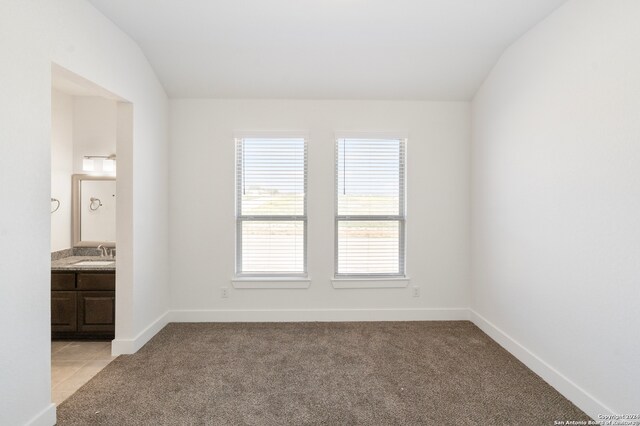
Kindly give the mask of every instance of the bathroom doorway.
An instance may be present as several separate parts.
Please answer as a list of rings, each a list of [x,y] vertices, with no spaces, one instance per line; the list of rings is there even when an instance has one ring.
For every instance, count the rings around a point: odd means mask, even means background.
[[[130,103],[105,89],[57,65],[52,63],[51,122],[51,364],[52,401],[57,404],[65,400],[115,358],[112,354],[112,341],[117,333],[117,325],[122,319],[117,305],[128,300],[126,289],[118,285],[119,263],[130,264],[131,260],[126,257],[130,250],[119,253],[118,227],[130,223],[132,204],[129,197],[119,197],[119,189],[123,188],[126,195],[131,184],[131,173],[125,168],[121,174],[118,165],[121,159],[126,166],[131,155],[133,109]]]

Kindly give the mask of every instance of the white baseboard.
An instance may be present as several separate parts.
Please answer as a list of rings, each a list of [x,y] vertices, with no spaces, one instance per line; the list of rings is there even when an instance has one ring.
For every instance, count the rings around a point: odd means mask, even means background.
[[[126,354],[131,354],[135,353],[163,328],[167,325],[168,322],[169,312],[165,312],[136,336],[132,339],[114,339],[112,342],[112,355],[114,356]]]
[[[176,310],[170,311],[169,322],[315,322],[326,321],[330,322],[339,321],[420,321],[469,320],[468,308],[424,308],[422,309],[309,309],[257,310]]]
[[[55,425],[57,420],[56,417],[56,405],[51,402],[46,408],[33,418],[26,424],[29,426],[51,426]]]
[[[470,315],[471,321],[485,333],[533,371],[549,384],[593,419],[600,420],[598,416],[599,414],[603,415],[614,414],[613,411],[561,373],[482,316],[470,308]]]

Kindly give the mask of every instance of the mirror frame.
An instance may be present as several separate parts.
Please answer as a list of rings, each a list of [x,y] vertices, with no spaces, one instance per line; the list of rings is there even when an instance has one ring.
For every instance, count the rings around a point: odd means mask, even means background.
[[[86,180],[97,181],[116,181],[116,176],[98,176],[82,174],[74,174],[72,177],[72,237],[73,247],[96,247],[99,245],[112,248],[116,246],[116,241],[81,241],[81,207],[80,203],[81,195],[81,183]]]

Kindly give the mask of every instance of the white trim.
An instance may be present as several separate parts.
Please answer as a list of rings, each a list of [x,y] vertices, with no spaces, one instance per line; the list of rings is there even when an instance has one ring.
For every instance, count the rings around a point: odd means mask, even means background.
[[[417,308],[415,309],[315,309],[251,310],[225,310],[221,309],[209,310],[178,310],[170,311],[170,322],[302,322],[369,321],[436,321],[469,320],[469,311],[465,308]]]
[[[134,354],[141,348],[163,328],[168,324],[169,310],[159,317],[142,331],[132,339],[114,339],[112,342],[112,355],[114,356],[126,354]]]
[[[334,289],[363,289],[386,288],[404,288],[409,287],[410,279],[405,277],[406,278],[335,278],[330,280]]]
[[[31,426],[52,426],[56,424],[56,405],[52,403],[26,423],[26,425]]]
[[[336,131],[334,135],[336,140],[341,139],[392,139],[405,140],[409,138],[407,131]]]
[[[524,364],[535,373],[592,418],[598,420],[598,414],[615,414],[615,412],[598,400],[546,362],[475,311],[470,309],[470,315],[471,321],[485,333]]]
[[[236,278],[231,280],[233,288],[240,289],[306,289],[310,287],[311,281],[310,279],[300,278]]]
[[[233,134],[234,139],[261,139],[265,138],[286,139],[290,138],[294,139],[298,138],[308,140],[309,133],[306,131],[286,130],[282,131],[272,130],[268,130],[264,131],[234,131]]]

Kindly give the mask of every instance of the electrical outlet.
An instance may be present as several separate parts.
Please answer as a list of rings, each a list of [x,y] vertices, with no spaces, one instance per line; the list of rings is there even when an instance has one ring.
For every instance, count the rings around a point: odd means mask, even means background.
[[[221,289],[221,297],[224,298],[228,298],[229,296],[229,289],[226,287],[222,288]]]
[[[412,296],[415,297],[420,297],[420,288],[416,286],[415,286],[413,287],[412,288]]]

